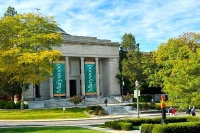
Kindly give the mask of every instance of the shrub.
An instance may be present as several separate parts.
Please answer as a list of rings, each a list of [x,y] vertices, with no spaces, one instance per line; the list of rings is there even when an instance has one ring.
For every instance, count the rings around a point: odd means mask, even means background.
[[[146,103],[145,103],[143,104],[142,105],[142,109],[147,110],[148,109],[150,105]]]
[[[68,101],[75,104],[76,105],[82,102],[83,100],[81,96],[73,96],[73,97],[68,99]]]
[[[15,104],[15,108],[18,109],[20,109],[21,105],[21,101],[17,101]]]
[[[146,96],[139,96],[139,101],[142,102],[150,102],[152,98],[152,96],[148,95],[144,95]],[[134,102],[138,101],[136,100],[138,99],[134,99]]]
[[[132,128],[132,124],[127,122],[115,121],[107,121],[106,123],[105,121],[105,126],[116,130],[131,130]]]
[[[6,104],[6,102],[2,100],[0,100],[0,109],[4,109],[4,107]]]
[[[155,125],[153,129],[152,128],[152,133],[159,133],[157,132],[162,133],[191,133],[189,132],[195,133],[199,133],[200,127],[200,123],[188,122],[184,122],[186,123],[179,123],[167,124],[163,124]]]
[[[141,128],[142,133],[151,133],[152,130],[154,126],[154,124],[143,124],[142,123]]]
[[[4,109],[15,109],[15,103],[13,101],[9,101],[5,103],[7,104],[4,106]]]
[[[123,98],[121,99],[124,101],[129,101],[132,97],[133,99],[133,94],[128,94]]]
[[[88,113],[91,114],[95,111],[93,110],[87,110]]]
[[[105,112],[103,112],[103,108],[100,106],[88,106],[87,105],[86,110],[89,114],[98,115],[99,115],[102,114],[101,115]],[[101,113],[100,113],[98,112],[102,111]]]
[[[91,106],[87,106],[85,109],[86,111],[91,110],[92,110],[92,107]]]
[[[160,104],[156,104],[155,107],[156,110],[160,110],[161,109]]]
[[[92,115],[96,115],[97,114],[94,110],[92,114]]]
[[[103,110],[99,110],[98,112],[98,116],[100,116],[104,114]]]
[[[127,122],[119,122],[118,124],[120,125],[122,131],[123,130],[127,130],[125,131],[130,130],[132,129],[132,124]]]

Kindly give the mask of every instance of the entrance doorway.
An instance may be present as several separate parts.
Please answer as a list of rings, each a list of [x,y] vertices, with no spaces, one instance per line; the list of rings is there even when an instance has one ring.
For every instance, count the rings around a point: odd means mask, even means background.
[[[70,97],[72,97],[76,95],[76,80],[70,80]]]

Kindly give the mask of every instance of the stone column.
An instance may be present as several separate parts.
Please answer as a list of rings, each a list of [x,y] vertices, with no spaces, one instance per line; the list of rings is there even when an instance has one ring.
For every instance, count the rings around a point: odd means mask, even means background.
[[[69,97],[70,97],[70,93],[69,82],[69,58],[67,57],[65,57],[65,70],[66,84],[66,98]]]
[[[84,57],[81,57],[81,83],[82,95],[85,95],[85,80],[84,67]]]
[[[120,86],[117,80],[118,79],[114,77],[117,75],[118,71],[118,58],[110,58],[109,61],[109,72],[108,76],[109,82],[109,95],[116,96],[116,95],[120,95]]]
[[[96,57],[95,59],[96,67],[96,82],[97,96],[101,95],[100,94],[99,81],[99,58]]]
[[[50,99],[54,98],[53,97],[53,78],[51,78],[53,77],[49,78],[49,84],[50,86],[49,85],[50,89]]]

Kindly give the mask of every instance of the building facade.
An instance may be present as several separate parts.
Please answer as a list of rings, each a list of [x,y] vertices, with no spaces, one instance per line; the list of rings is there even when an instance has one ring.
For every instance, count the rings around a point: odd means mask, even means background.
[[[26,99],[33,99],[37,98],[44,99],[50,99],[60,97],[71,97],[75,95],[81,95],[112,96],[116,96],[121,95],[120,86],[116,77],[118,70],[119,48],[119,43],[108,40],[97,39],[96,37],[73,36],[68,34],[63,34],[64,41],[61,47],[57,47],[53,48],[62,52],[62,56],[59,61],[53,63],[54,67],[54,70],[52,74],[52,77],[43,82],[38,85],[30,85],[29,89],[26,91],[25,96]]]

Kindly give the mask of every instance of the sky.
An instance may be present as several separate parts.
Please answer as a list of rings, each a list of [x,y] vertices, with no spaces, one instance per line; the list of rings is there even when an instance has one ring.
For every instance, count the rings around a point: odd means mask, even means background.
[[[162,43],[167,42],[169,38],[177,37],[185,32],[193,32],[200,33],[200,0],[0,0],[0,16],[2,17],[9,6],[14,7],[17,13],[39,12],[47,16],[54,16],[56,21],[58,22],[58,26],[66,32],[71,35],[82,36],[87,36],[96,37],[99,39],[107,39],[113,42],[117,42],[121,43],[122,36],[126,33],[131,33],[135,38],[137,43],[139,43],[141,51],[146,52],[157,50],[158,46]],[[36,8],[40,9],[37,12]]]

